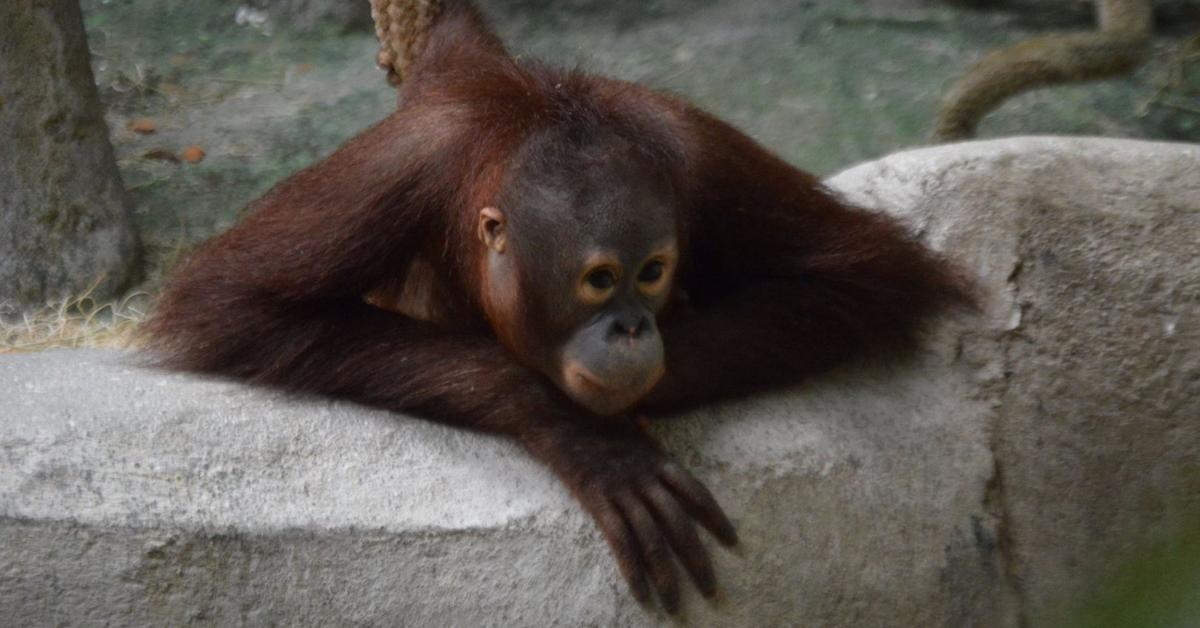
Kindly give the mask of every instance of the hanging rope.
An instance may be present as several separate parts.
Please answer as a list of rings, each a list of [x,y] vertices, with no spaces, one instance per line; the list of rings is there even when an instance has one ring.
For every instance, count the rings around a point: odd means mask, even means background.
[[[1094,0],[1097,8],[1098,30],[1092,33],[1055,34],[1026,40],[989,54],[971,68],[945,95],[934,133],[934,141],[953,141],[973,136],[977,125],[986,115],[1010,97],[1033,88],[1130,74],[1142,64],[1150,51],[1153,17],[1152,0]]]
[[[443,9],[443,0],[370,0],[371,12],[380,46],[377,61],[378,66],[387,72],[387,81],[397,87],[402,81],[408,68],[426,44],[432,24]]]

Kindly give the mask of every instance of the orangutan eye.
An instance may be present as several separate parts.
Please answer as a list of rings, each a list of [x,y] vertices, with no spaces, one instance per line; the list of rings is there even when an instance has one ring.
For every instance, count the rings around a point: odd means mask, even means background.
[[[590,286],[598,290],[607,290],[613,287],[616,283],[616,276],[612,270],[608,269],[599,269],[589,273],[585,279]]]
[[[646,264],[638,275],[638,281],[646,283],[653,283],[662,278],[665,268],[665,264],[661,261],[655,260]]]

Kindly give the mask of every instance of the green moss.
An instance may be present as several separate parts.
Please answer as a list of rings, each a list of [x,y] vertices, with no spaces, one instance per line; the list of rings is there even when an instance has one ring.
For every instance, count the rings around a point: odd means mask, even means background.
[[[1074,613],[1069,613],[1065,624],[1081,628],[1121,628],[1139,626],[1162,628],[1182,628],[1195,625],[1200,613],[1200,533],[1192,530],[1162,542],[1142,548],[1135,557],[1128,561],[1120,573],[1101,585]]]
[[[42,225],[48,227],[55,224],[58,220],[59,216],[59,212],[55,209],[49,209],[40,216],[38,217],[37,222]]]

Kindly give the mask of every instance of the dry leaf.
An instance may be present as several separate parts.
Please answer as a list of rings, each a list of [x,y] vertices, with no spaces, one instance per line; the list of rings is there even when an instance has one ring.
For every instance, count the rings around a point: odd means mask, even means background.
[[[200,146],[194,145],[184,149],[181,155],[181,158],[188,163],[197,163],[203,160],[207,154],[205,152]]]
[[[179,163],[180,158],[171,151],[164,148],[156,148],[143,153],[142,157],[146,159],[153,159],[171,162],[174,163]]]
[[[154,120],[147,118],[142,118],[131,121],[129,124],[129,129],[137,133],[144,134],[151,134],[157,132],[157,126]]]

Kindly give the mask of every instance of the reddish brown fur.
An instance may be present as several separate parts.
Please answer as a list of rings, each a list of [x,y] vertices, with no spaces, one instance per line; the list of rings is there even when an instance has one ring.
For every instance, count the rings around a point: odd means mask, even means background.
[[[734,531],[707,492],[629,422],[597,421],[498,343],[482,309],[477,211],[497,201],[507,162],[533,132],[552,124],[602,126],[637,141],[640,150],[678,190],[681,251],[676,298],[659,322],[666,347],[667,375],[638,410],[665,412],[794,382],[852,357],[911,348],[922,323],[949,305],[968,302],[964,283],[889,217],[846,205],[809,176],[774,157],[738,131],[674,98],[631,84],[512,61],[469,4],[453,1],[432,31],[427,54],[412,69],[397,111],[321,161],[283,181],[257,202],[243,222],[200,247],[173,276],[148,327],[152,348],[167,366],[331,396],[515,437],[561,477],[599,523],[637,597],[644,600],[652,583],[669,610],[678,605],[678,588],[666,547],[671,548],[706,595],[716,587],[707,555],[695,534],[693,519],[731,544]],[[414,319],[365,304],[363,296],[382,287],[394,294],[414,259],[434,270],[421,276],[442,299],[436,323]]]

